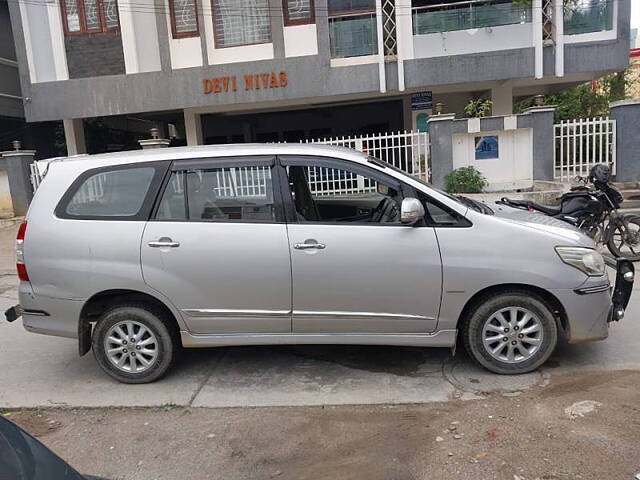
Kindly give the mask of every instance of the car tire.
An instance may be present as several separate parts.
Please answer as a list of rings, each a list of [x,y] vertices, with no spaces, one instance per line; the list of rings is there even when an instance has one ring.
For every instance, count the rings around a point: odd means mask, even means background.
[[[558,343],[558,328],[553,313],[549,307],[541,298],[526,292],[513,291],[487,297],[472,310],[462,330],[463,343],[470,356],[479,364],[492,372],[500,374],[522,374],[530,372],[538,368],[549,358]]]
[[[96,360],[102,369],[113,378],[123,383],[135,384],[150,383],[162,377],[171,366],[177,355],[179,341],[171,326],[170,319],[165,312],[150,305],[137,303],[116,306],[106,311],[96,323],[92,336],[92,349]]]

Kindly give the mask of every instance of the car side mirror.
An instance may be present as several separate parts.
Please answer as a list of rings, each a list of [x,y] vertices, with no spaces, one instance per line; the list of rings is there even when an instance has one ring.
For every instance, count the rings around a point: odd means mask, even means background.
[[[412,197],[408,197],[403,199],[401,206],[401,224],[412,225],[414,224],[424,217],[425,213],[424,208],[422,204],[418,199]]]

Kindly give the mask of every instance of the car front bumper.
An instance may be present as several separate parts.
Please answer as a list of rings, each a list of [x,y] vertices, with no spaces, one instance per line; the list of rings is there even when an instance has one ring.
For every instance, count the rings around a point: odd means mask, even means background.
[[[612,288],[609,283],[589,284],[573,290],[556,290],[552,291],[564,308],[566,316],[565,337],[569,343],[579,343],[600,340],[608,338],[609,323],[623,319],[632,291],[635,273],[633,263],[625,259],[613,260],[616,270],[615,286]]]

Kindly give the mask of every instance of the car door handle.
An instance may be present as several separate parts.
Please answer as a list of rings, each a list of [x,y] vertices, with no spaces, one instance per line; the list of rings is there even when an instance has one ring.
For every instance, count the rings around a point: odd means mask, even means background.
[[[163,237],[156,241],[152,241],[148,242],[148,246],[155,248],[175,248],[180,246],[180,242],[175,242],[171,239],[167,237]]]
[[[321,243],[295,243],[294,246],[295,249],[303,250],[310,249],[316,249],[321,250],[326,248],[326,245]]]

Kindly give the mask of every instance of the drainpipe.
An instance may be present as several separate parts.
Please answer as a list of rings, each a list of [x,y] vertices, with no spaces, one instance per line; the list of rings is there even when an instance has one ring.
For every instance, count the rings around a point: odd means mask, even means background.
[[[399,91],[405,91],[405,79],[404,60],[407,56],[407,41],[413,41],[411,27],[411,3],[407,0],[395,0],[395,7],[396,38],[397,46],[397,58],[398,80],[398,87]]]
[[[383,28],[382,0],[376,0],[376,22],[377,32],[378,54],[379,72],[380,90],[381,94],[386,92],[386,83],[385,60]]]
[[[532,5],[532,20],[533,36],[534,52],[535,78],[539,79],[543,77],[543,37],[542,33],[543,25],[542,4],[542,0],[533,0]]]
[[[564,17],[563,0],[555,0],[554,7],[554,13],[553,17],[554,21],[555,37],[555,73],[557,77],[564,77],[564,71]]]

